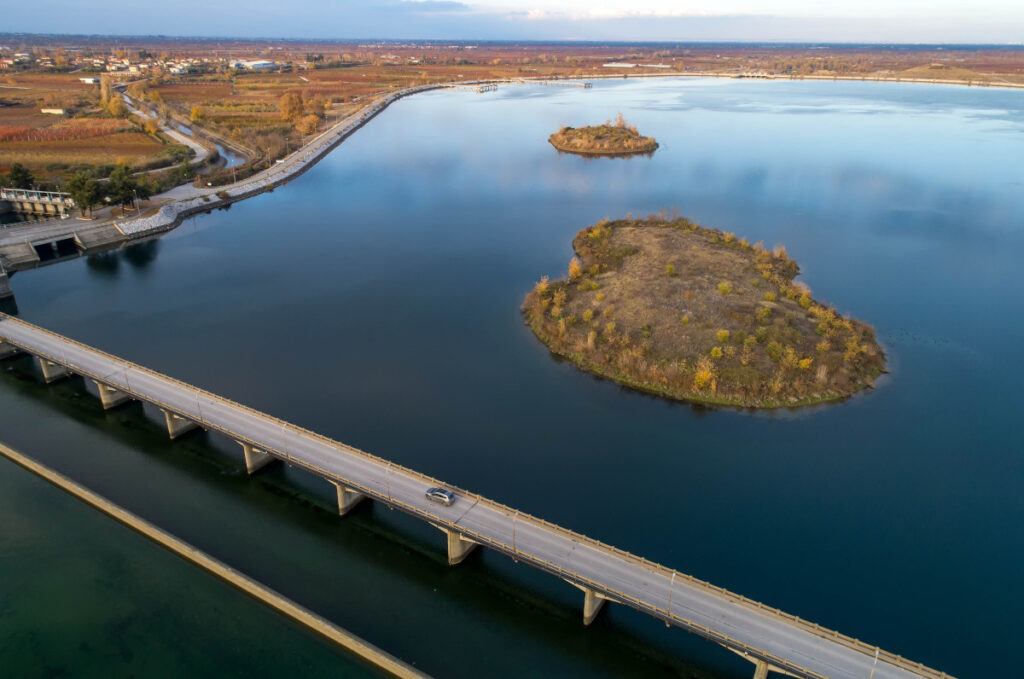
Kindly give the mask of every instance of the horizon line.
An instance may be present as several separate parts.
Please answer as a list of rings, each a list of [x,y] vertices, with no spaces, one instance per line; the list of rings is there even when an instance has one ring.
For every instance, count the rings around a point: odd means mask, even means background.
[[[517,44],[556,45],[569,44],[599,46],[604,45],[708,45],[815,46],[916,47],[992,48],[1024,48],[1024,41],[991,42],[937,42],[921,41],[915,42],[836,40],[819,41],[807,40],[792,41],[743,39],[727,40],[704,40],[696,39],[674,40],[600,40],[569,38],[546,39],[512,38],[393,38],[371,37],[349,38],[250,36],[227,35],[189,35],[94,33],[57,33],[9,31],[0,33],[0,37],[93,38],[119,38],[211,41],[218,40],[230,40],[242,42],[265,42],[412,43],[434,44],[439,43],[472,44]]]

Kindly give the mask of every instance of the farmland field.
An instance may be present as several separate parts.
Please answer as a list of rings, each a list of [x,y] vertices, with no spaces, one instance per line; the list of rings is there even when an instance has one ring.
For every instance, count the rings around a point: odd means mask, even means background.
[[[5,171],[14,163],[19,163],[29,168],[40,182],[60,183],[79,167],[111,166],[121,161],[142,170],[172,162],[164,159],[170,146],[158,138],[144,133],[130,119],[111,117],[100,105],[98,85],[80,82],[78,74],[54,74],[26,73],[9,75],[0,79],[0,171]],[[57,108],[66,110],[65,115],[43,114],[41,108]]]
[[[83,164],[95,165],[112,164],[122,161],[132,164],[159,153],[166,147],[144,133],[128,131],[82,139],[66,140],[0,142],[0,155],[4,165],[17,162],[32,168],[44,168],[56,164],[66,167]]]

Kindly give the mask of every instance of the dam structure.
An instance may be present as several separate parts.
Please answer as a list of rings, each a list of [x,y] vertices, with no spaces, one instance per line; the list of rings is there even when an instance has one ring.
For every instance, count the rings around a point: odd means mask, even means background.
[[[68,193],[12,188],[0,188],[0,213],[12,211],[32,215],[48,215],[66,218],[75,207],[74,201]]]
[[[755,679],[764,679],[771,671],[804,678],[866,679],[945,678],[949,675],[611,546],[297,426],[5,314],[0,314],[0,359],[26,352],[37,360],[44,380],[48,383],[76,375],[95,382],[104,408],[113,408],[135,399],[161,409],[171,439],[199,428],[226,436],[240,444],[250,474],[278,460],[317,475],[336,489],[339,515],[344,515],[358,503],[369,500],[403,511],[443,532],[450,566],[459,564],[480,545],[562,579],[582,591],[584,624],[591,624],[607,601],[623,604],[722,645],[753,663]],[[426,491],[440,486],[455,495],[449,505],[429,500]]]

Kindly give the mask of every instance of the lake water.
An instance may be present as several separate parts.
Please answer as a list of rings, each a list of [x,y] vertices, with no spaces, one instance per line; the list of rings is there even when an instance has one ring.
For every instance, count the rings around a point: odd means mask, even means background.
[[[59,332],[955,675],[1014,675],[1024,601],[1024,435],[1019,347],[1024,334],[1024,91],[895,84],[707,80],[597,82],[593,89],[512,86],[493,93],[435,92],[400,100],[309,172],[284,188],[190,221],[161,240],[16,275],[12,280],[21,317]],[[74,381],[44,388],[27,359],[5,362],[0,384],[0,438],[382,647],[438,676],[675,676],[703,668],[716,676],[750,676],[752,666],[716,646],[615,605],[590,629],[580,625],[582,594],[566,584],[488,552],[449,570],[439,532],[379,506],[364,506],[343,521],[333,515],[333,487],[300,472],[279,468],[248,478],[236,445],[200,434],[174,444],[138,404],[106,414]],[[702,409],[634,393],[555,361],[523,324],[517,307],[535,280],[564,273],[576,231],[602,218],[655,212],[663,207],[767,245],[785,244],[817,297],[876,326],[892,370],[876,390],[835,406],[763,413]],[[278,623],[256,624],[259,607],[158,550],[84,508],[5,464],[0,565],[24,585],[0,600],[16,609],[46,586],[45,615],[61,621],[61,597],[74,602],[77,623],[117,629],[87,638],[96,666],[118,675],[137,669],[116,640],[184,635],[162,647],[169,666],[187,667],[198,651],[185,634],[201,635],[213,666],[233,669],[242,648],[303,659],[310,672],[347,671],[322,643]],[[652,158],[587,159],[555,153],[545,138],[561,126],[603,122],[620,112],[662,145]],[[78,630],[6,643],[20,657],[80,640]],[[2,536],[21,523],[49,526],[31,551]],[[55,543],[75,525],[70,564]],[[137,593],[157,576],[176,582],[144,597]],[[252,664],[246,674],[277,674],[276,666]],[[26,618],[0,618],[14,632]]]

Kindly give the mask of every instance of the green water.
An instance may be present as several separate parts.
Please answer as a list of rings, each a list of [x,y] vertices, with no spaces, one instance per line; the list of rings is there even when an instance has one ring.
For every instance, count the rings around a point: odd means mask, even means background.
[[[381,674],[346,655],[332,643],[318,637],[228,585],[95,510],[5,458],[0,458],[0,514],[3,518],[0,546],[0,652],[5,677],[112,676],[141,676],[150,677],[284,675],[373,677]]]

